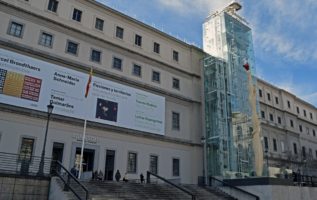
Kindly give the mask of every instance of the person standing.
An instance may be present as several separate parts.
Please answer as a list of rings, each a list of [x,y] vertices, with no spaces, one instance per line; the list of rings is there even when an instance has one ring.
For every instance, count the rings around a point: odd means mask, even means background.
[[[120,170],[117,170],[115,176],[116,181],[119,182],[121,177],[121,175],[119,171]]]

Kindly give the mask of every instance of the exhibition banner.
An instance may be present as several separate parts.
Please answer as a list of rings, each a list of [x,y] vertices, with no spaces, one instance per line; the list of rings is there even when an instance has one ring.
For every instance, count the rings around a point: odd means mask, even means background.
[[[165,126],[165,98],[157,95],[100,78],[92,76],[91,86],[88,97],[85,98],[86,85],[88,81],[89,75],[84,73],[73,70],[7,50],[0,49],[0,102],[12,105],[46,112],[48,103],[52,100],[54,107],[53,113],[62,115],[121,127],[163,135]]]

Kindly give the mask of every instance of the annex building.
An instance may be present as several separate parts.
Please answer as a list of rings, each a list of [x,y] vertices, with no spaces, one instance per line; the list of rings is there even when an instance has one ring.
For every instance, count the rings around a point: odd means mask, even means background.
[[[129,179],[138,179],[140,174],[149,171],[177,182],[196,184],[199,176],[215,175],[230,178],[254,176],[256,157],[252,145],[252,136],[254,125],[251,120],[252,111],[248,103],[249,94],[247,74],[242,66],[247,62],[251,65],[250,71],[254,74],[255,70],[252,36],[252,31],[247,22],[238,15],[239,5],[233,4],[221,11],[207,17],[204,27],[204,50],[188,44],[137,20],[92,0],[0,0],[0,152],[23,155],[27,157],[41,155],[47,118],[47,105],[52,102],[54,107],[49,126],[45,155],[61,161],[66,168],[70,169],[79,163],[84,123],[87,119],[87,126],[83,162],[83,178],[90,178],[92,172],[98,170],[103,172],[105,180],[113,180],[115,171],[119,170],[123,174],[127,173]],[[312,173],[317,156],[317,108],[291,94],[253,76],[252,83],[257,86],[257,98],[256,107],[261,125],[260,134],[261,138],[263,175],[275,176],[283,168],[294,170],[300,169]],[[91,68],[93,73],[88,96],[84,97]]]

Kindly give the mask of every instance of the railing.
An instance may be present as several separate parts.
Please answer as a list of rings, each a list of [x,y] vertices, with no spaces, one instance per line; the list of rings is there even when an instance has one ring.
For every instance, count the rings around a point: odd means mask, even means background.
[[[295,185],[306,186],[316,187],[317,185],[317,177],[315,176],[302,175],[296,174],[291,177],[292,179],[293,177],[293,181]]]
[[[187,190],[179,186],[156,174],[152,173],[148,171],[147,170],[146,181],[147,183],[151,183],[150,175],[151,177],[151,175],[171,185],[189,195],[190,195],[192,200],[196,200],[196,196],[194,194]]]
[[[42,171],[40,165],[41,167],[41,157],[34,156],[30,156],[27,154],[15,154],[0,152],[0,173],[6,174],[17,175],[25,176],[44,177],[50,177],[51,167],[51,159],[49,158],[44,158],[42,165],[43,167],[43,173]]]
[[[220,187],[228,187],[230,189],[236,191],[234,192],[240,196],[243,195],[245,198],[242,199],[253,199],[260,200],[259,196],[256,195],[242,189],[225,182],[214,177],[210,176],[209,177],[209,186],[214,186],[222,190],[222,191],[227,193],[228,191]],[[231,196],[235,196],[237,195],[233,195]],[[230,193],[229,195],[231,195]]]
[[[86,187],[79,182],[76,177],[67,170],[59,161],[55,161],[54,165],[54,169],[52,171],[54,176],[55,175],[56,175],[63,181],[64,185],[64,191],[72,191],[73,194],[80,200],[88,200],[89,194],[89,193]]]

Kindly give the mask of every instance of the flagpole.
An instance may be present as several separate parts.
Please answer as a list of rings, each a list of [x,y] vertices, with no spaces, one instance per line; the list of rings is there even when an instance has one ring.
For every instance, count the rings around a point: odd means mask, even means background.
[[[80,163],[78,176],[79,180],[81,178],[82,170],[83,155],[85,142],[86,132],[87,120],[85,116],[84,126],[82,139],[81,152],[80,159]],[[90,85],[92,80],[92,76],[93,68],[91,67],[88,80],[86,87],[85,96],[85,100],[83,100],[87,102],[87,98],[89,93]]]
[[[86,128],[87,122],[86,118],[84,122],[84,127],[82,139],[81,153],[80,160],[79,172],[78,177],[80,180],[81,176],[82,168],[83,154],[85,142]]]

